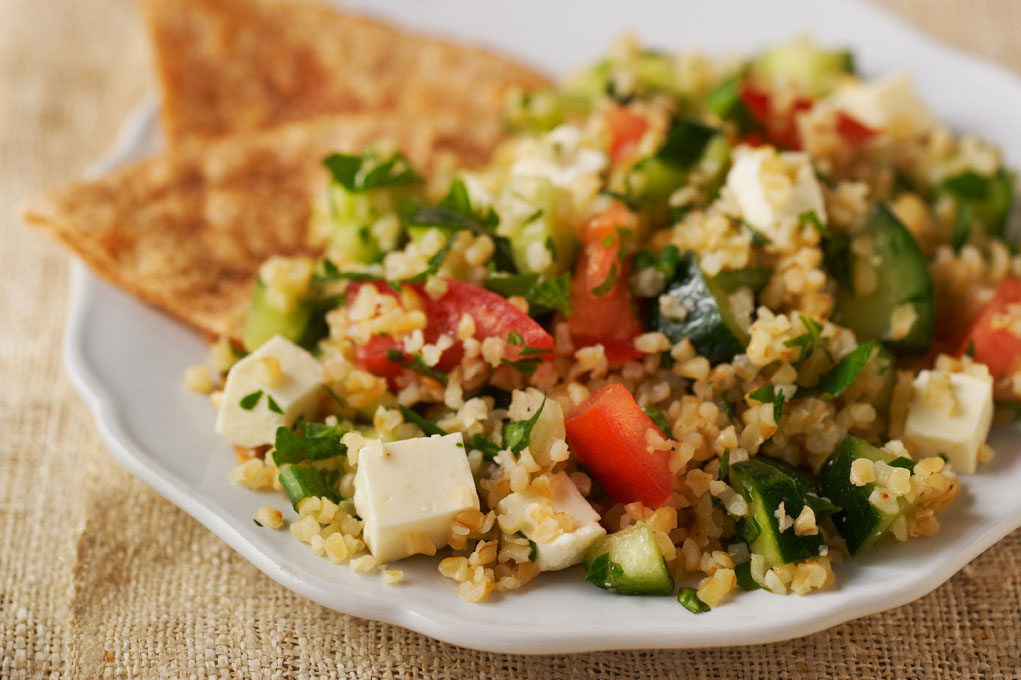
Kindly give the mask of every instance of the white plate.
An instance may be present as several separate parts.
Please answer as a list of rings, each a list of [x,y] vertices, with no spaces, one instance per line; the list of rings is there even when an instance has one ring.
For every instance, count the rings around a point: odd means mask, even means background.
[[[197,334],[92,276],[77,262],[72,275],[72,301],[65,341],[65,358],[71,378],[93,412],[106,445],[127,469],[209,528],[274,580],[302,595],[338,611],[397,624],[455,644],[486,650],[526,653],[560,653],[623,648],[698,647],[761,643],[796,637],[909,602],[935,589],[974,557],[1021,524],[1021,442],[1014,431],[995,434],[996,460],[965,481],[965,492],[943,516],[943,529],[937,537],[878,549],[837,568],[837,585],[807,598],[743,592],[713,612],[695,617],[670,598],[612,596],[583,582],[580,569],[542,576],[525,589],[480,605],[465,604],[456,596],[454,584],[438,575],[435,560],[419,558],[400,563],[408,582],[395,587],[317,557],[287,533],[260,529],[251,521],[257,508],[268,501],[282,507],[281,498],[248,491],[227,480],[234,458],[231,447],[213,433],[214,411],[207,400],[184,389],[183,369],[203,360],[206,350]],[[976,131],[1002,145],[1014,166],[1021,162],[1021,83],[1003,69],[941,46],[872,6],[840,1],[654,3],[650,1],[550,3],[543,0],[510,3],[410,2],[372,3],[373,11],[400,16],[401,22],[489,43],[559,73],[599,56],[610,38],[626,28],[635,28],[648,43],[671,48],[697,48],[715,52],[744,53],[794,35],[812,34],[825,44],[852,46],[864,73],[906,69],[916,74],[919,89],[941,118],[961,129]],[[131,118],[114,153],[92,169],[97,173],[159,147],[154,101],[149,101]]]

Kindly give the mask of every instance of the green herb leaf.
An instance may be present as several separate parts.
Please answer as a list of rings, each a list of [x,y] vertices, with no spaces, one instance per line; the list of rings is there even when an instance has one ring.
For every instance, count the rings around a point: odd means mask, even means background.
[[[240,407],[245,410],[252,410],[257,405],[263,394],[261,389],[244,396],[239,402]]]
[[[537,544],[526,536],[522,531],[517,531],[517,535],[524,539],[528,540],[530,546],[529,561],[535,561],[538,555]]]
[[[772,402],[773,408],[774,421],[779,424],[782,414],[782,409],[785,399],[785,395],[783,390],[778,390],[772,385],[766,385],[749,393],[749,398],[764,403],[768,403]]]
[[[697,597],[697,589],[689,587],[682,587],[679,592],[677,601],[689,611],[695,614],[700,614],[710,611],[711,608]]]
[[[784,346],[789,347],[799,347],[799,355],[795,362],[795,366],[799,366],[812,355],[821,344],[821,336],[823,328],[821,324],[813,319],[804,315],[798,314],[801,320],[806,329],[806,333],[800,335],[794,338],[784,341]]]
[[[620,564],[611,561],[609,553],[604,553],[595,559],[587,570],[585,580],[603,589],[612,590],[616,587],[624,572]]]
[[[830,234],[826,226],[821,221],[816,212],[813,210],[811,211],[804,212],[799,215],[799,224],[802,225],[809,224],[817,231],[822,238],[829,238]]]
[[[340,398],[332,389],[325,385],[321,385],[322,389],[329,395],[334,402],[341,406],[345,406],[344,402]]]
[[[421,177],[417,174],[405,156],[399,152],[383,160],[371,152],[358,156],[337,153],[326,157],[322,162],[330,172],[334,180],[350,192],[359,193],[377,188],[403,186],[421,181]]]
[[[408,407],[399,404],[398,408],[405,420],[418,426],[427,436],[438,435],[442,436],[448,433],[434,423],[426,419]]]
[[[268,401],[267,407],[270,411],[278,414],[283,415],[283,411],[281,408],[269,393],[266,394]]]
[[[974,210],[972,202],[962,202],[959,207],[952,228],[950,242],[955,252],[959,251],[968,240],[974,219]]]
[[[730,294],[743,287],[751,288],[755,294],[767,285],[774,272],[773,267],[763,266],[761,267],[749,267],[741,269],[720,272],[713,280]]]
[[[253,523],[261,528],[265,526],[255,518],[253,518]]]
[[[679,169],[686,170],[701,157],[706,146],[711,139],[720,133],[718,130],[694,120],[679,120],[675,119],[672,124],[661,147],[657,151],[654,157],[659,159]]]
[[[510,331],[507,336],[507,344],[519,346],[524,345],[524,339],[522,335],[518,332],[514,331]]]
[[[664,436],[668,438],[671,436],[671,427],[665,415],[661,409],[653,406],[642,406],[642,411],[649,417]]]
[[[737,527],[737,535],[750,545],[757,539],[761,532],[761,529],[754,518],[746,518],[739,521]]]
[[[289,465],[282,468],[279,473],[278,478],[294,509],[297,510],[298,503],[303,499],[311,496],[320,497],[324,496],[336,500],[340,499],[337,493],[329,488],[319,470],[311,467],[300,465]]]
[[[533,415],[527,420],[509,422],[504,428],[503,436],[506,447],[510,449],[513,453],[518,454],[526,448],[530,443],[530,439],[532,431],[540,416],[544,408],[546,401],[545,396],[543,402]]]
[[[974,359],[975,355],[975,350],[976,352],[974,341],[973,339],[969,339],[969,340],[963,354],[973,359]]]
[[[730,453],[729,448],[726,448],[720,459],[720,463],[718,475],[718,479],[721,480],[726,481],[729,474],[729,467]]]
[[[772,244],[772,240],[766,236],[760,231],[745,220],[740,220],[740,222],[750,233],[752,237],[752,247],[760,247]]]
[[[424,376],[429,377],[446,386],[447,382],[447,375],[441,371],[427,365],[419,352],[409,356],[404,354],[399,350],[392,348],[387,351],[386,356],[387,360],[400,365],[404,368],[414,371]]]
[[[735,570],[736,580],[738,587],[745,591],[753,591],[762,588],[752,577],[750,573],[751,564],[749,560],[735,566]]]
[[[542,363],[542,359],[534,356],[527,357],[515,360],[511,360],[506,358],[501,359],[502,364],[511,366],[520,373],[527,378],[531,378]]]
[[[303,437],[286,427],[278,427],[275,436],[273,459],[278,467],[289,464],[326,459],[347,454],[347,448],[342,442],[342,438],[350,429],[340,426],[330,426],[319,423],[306,423],[301,426]]]
[[[518,353],[519,358],[524,357],[540,356],[541,357],[552,354],[552,350],[545,348],[540,348],[525,345]]]
[[[570,291],[571,285],[570,274],[565,273],[557,277],[540,281],[533,286],[524,296],[529,303],[530,309],[536,315],[553,311],[559,312],[565,316],[570,316],[573,312],[570,297]]]
[[[592,294],[598,297],[606,296],[615,286],[618,278],[618,266],[616,262],[614,262],[606,278],[599,284],[591,290]]]
[[[864,343],[842,359],[838,364],[820,379],[819,387],[822,392],[832,397],[838,397],[852,385],[870,359],[874,348],[879,344],[877,340],[871,340]]]
[[[495,459],[501,449],[498,445],[480,433],[475,433],[469,441],[471,448],[481,451],[485,459],[490,460]]]

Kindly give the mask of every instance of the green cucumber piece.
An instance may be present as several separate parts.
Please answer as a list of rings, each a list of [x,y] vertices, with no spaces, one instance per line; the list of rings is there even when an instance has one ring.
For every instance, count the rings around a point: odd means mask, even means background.
[[[312,310],[310,304],[298,303],[289,311],[283,312],[268,303],[266,292],[266,288],[262,280],[257,280],[253,292],[249,311],[243,329],[242,340],[245,351],[252,352],[275,335],[280,335],[297,344],[302,340],[311,318]]]
[[[712,150],[713,156],[706,161],[716,168],[721,154],[725,157],[729,156],[729,144],[724,152],[719,144],[712,146],[711,142],[722,137],[720,131],[695,120],[685,120],[675,119],[662,144],[655,154],[638,163],[628,176],[629,197],[643,204],[663,204],[675,190],[684,184],[692,167],[705,158],[708,151]]]
[[[893,349],[920,352],[928,350],[933,340],[934,299],[933,286],[925,258],[914,238],[885,203],[878,203],[870,215],[863,233],[871,239],[872,255],[864,258],[851,252],[849,240],[830,239],[828,246],[827,264],[838,284],[833,321],[852,329],[860,344],[873,339],[880,340]],[[906,335],[894,339],[891,325],[891,316],[894,310],[906,303],[914,309],[916,319]],[[856,295],[855,279],[864,269],[875,276],[875,291],[867,295]]]
[[[379,260],[384,253],[371,233],[371,226],[382,214],[376,204],[376,194],[387,189],[354,193],[349,191],[336,181],[330,184],[323,199],[313,204],[309,227],[310,233],[323,238],[327,242],[326,253],[336,264],[355,263],[371,263]]]
[[[744,351],[748,341],[748,333],[736,322],[725,290],[702,272],[696,255],[689,250],[679,260],[674,279],[668,283],[664,293],[651,305],[650,326],[657,331],[663,332],[673,344],[688,338],[697,352],[708,359],[712,365],[731,360],[735,355]],[[663,315],[662,296],[669,296],[677,299],[687,312],[683,319]]]
[[[793,481],[803,496],[807,505],[813,510],[817,524],[821,523],[827,518],[840,511],[841,508],[825,498],[817,481],[807,473],[799,470],[781,461],[763,456],[759,456],[755,459],[770,466]]]
[[[585,561],[587,571],[586,580],[601,588],[624,595],[672,595],[674,586],[674,579],[656,542],[652,531],[646,524],[639,522],[632,526],[602,538],[590,548]]]
[[[749,509],[739,533],[748,543],[750,551],[765,558],[767,568],[801,561],[819,556],[826,543],[822,530],[813,535],[797,536],[792,526],[781,532],[776,514],[779,507],[783,503],[785,514],[796,519],[808,502],[797,481],[774,465],[754,456],[749,460],[730,464],[728,477],[731,486],[743,495],[748,502]]]
[[[910,503],[901,497],[897,499],[899,509],[897,513],[887,513],[874,506],[868,499],[875,485],[871,483],[861,486],[854,486],[850,480],[851,465],[859,458],[865,458],[875,462],[881,461],[899,467],[913,468],[913,462],[906,458],[898,457],[874,447],[858,438],[848,435],[826,460],[823,464],[820,473],[822,489],[825,495],[841,506],[842,510],[833,516],[834,525],[845,541],[848,551],[853,555],[872,546],[884,535],[895,520],[912,509],[917,503]]]
[[[798,89],[815,98],[822,97],[829,93],[843,76],[854,73],[854,57],[849,51],[843,50],[834,51],[821,49],[810,41],[804,40],[796,40],[764,51],[752,64],[752,73],[770,81],[777,76],[782,77],[795,85]]]

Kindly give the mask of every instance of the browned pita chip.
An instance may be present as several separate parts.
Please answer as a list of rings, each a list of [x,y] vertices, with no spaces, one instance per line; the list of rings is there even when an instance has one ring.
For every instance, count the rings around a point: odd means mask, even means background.
[[[481,161],[489,151],[468,145],[453,121],[425,125],[394,114],[367,114],[329,117],[314,122],[287,125],[269,131],[229,137],[210,143],[192,143],[164,156],[125,167],[97,181],[77,183],[28,202],[23,210],[26,220],[47,229],[76,252],[99,273],[117,285],[211,335],[240,339],[251,287],[260,264],[271,255],[304,252],[310,201],[325,187],[326,173],[320,159],[334,150],[356,151],[382,138],[396,144],[418,168],[426,171],[440,152],[448,151],[467,161]]]
[[[156,60],[162,80],[164,128],[172,145],[188,139],[255,129],[329,113],[395,109],[430,119],[438,111],[459,115],[465,125],[475,126],[477,136],[490,135],[494,141],[501,135],[500,115],[507,90],[516,87],[531,89],[547,84],[546,79],[531,70],[483,51],[403,32],[368,18],[340,13],[317,3],[256,0],[145,0],[147,15],[156,50]]]

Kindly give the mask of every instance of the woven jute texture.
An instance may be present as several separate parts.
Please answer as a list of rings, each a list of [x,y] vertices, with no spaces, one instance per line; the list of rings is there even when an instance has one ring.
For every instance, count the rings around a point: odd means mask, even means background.
[[[1021,531],[1009,536],[932,594],[912,604],[799,640],[768,646],[690,651],[609,652],[553,657],[510,656],[462,650],[389,625],[363,621],[324,609],[273,583],[196,522],[125,472],[102,446],[90,416],[66,379],[59,351],[67,304],[67,255],[54,244],[20,224],[12,211],[28,192],[72,179],[110,142],[120,120],[153,85],[147,47],[135,5],[129,0],[4,0],[0,8],[0,430],[0,678],[236,677],[241,678],[567,678],[571,677],[846,678],[1021,678]],[[1021,70],[1021,1],[891,0],[888,4],[936,36]],[[996,92],[975,105],[997,106]]]

